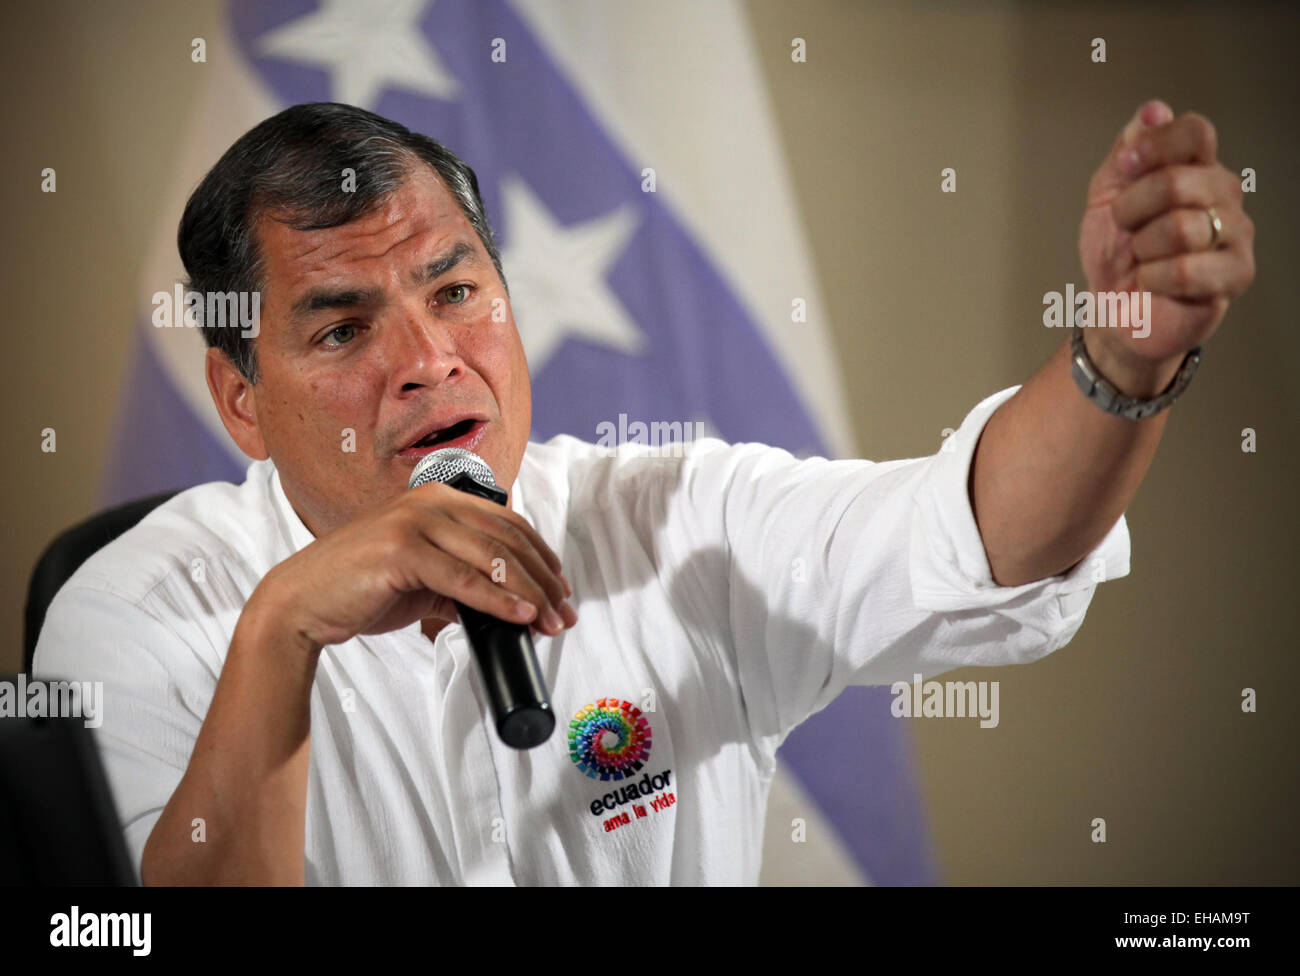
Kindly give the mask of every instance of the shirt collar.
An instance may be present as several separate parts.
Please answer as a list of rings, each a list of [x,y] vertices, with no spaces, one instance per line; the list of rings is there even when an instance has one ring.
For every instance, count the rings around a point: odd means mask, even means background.
[[[270,484],[272,497],[279,516],[282,528],[287,532],[293,552],[299,551],[314,541],[315,537],[305,525],[290,503],[283,489],[277,469],[271,464]]]
[[[524,470],[527,464],[527,448],[514,482],[510,489],[508,503],[509,508],[516,513],[526,517],[523,505],[522,483],[524,474]]]
[[[270,467],[270,486],[272,497],[280,519],[282,527],[286,532],[294,552],[299,551],[314,541],[315,537],[305,525],[287,498],[282,486],[278,471],[270,460],[266,462]],[[525,517],[523,482],[524,469],[527,463],[527,453],[509,493],[509,506],[512,511]]]

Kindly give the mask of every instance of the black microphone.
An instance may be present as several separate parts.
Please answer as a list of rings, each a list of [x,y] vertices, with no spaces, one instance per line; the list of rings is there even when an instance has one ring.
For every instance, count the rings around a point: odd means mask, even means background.
[[[529,625],[509,622],[454,601],[472,648],[487,690],[499,736],[504,743],[516,749],[532,748],[547,740],[555,727],[555,718],[535,654]],[[432,451],[418,463],[409,480],[408,489],[435,481],[504,505],[509,495],[498,487],[492,470],[479,456],[463,448],[450,447]]]

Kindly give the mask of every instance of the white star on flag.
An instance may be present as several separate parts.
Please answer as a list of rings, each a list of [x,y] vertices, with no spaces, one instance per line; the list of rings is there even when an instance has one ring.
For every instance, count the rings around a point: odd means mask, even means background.
[[[565,227],[556,222],[544,205],[519,178],[509,177],[502,180],[503,205],[510,242],[502,252],[502,262],[510,288],[511,304],[532,373],[541,370],[568,333],[631,355],[642,351],[646,338],[605,280],[605,274],[623,250],[640,220],[630,203],[586,223]]]
[[[455,78],[447,72],[434,50],[427,44],[418,22],[432,0],[383,0],[366,4],[352,0],[325,0],[317,11],[289,22],[259,38],[257,47],[262,54],[325,68],[330,74],[334,100],[373,110],[383,89],[391,84],[439,99],[450,99],[459,91]]]

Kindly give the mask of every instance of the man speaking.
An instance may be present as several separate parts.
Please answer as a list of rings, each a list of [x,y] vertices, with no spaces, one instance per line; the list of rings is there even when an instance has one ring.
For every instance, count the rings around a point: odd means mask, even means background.
[[[567,435],[532,444],[530,378],[498,254],[471,168],[435,141],[364,110],[333,103],[293,106],[255,127],[230,148],[189,198],[177,241],[194,292],[260,296],[256,334],[206,323],[208,386],[230,436],[253,461],[243,484],[207,483],[178,495],[84,564],[53,600],[36,653],[36,670],[105,682],[100,744],[132,854],[145,883],[466,884],[755,884],[776,750],[790,731],[852,684],[888,684],[965,666],[1031,662],[1066,644],[1079,628],[1097,582],[1129,572],[1125,512],[1150,464],[1173,402],[1191,382],[1200,348],[1253,277],[1252,230],[1235,177],[1217,163],[1214,130],[1204,118],[1148,102],[1122,131],[1090,184],[1079,244],[1090,298],[1140,293],[1118,321],[1072,329],[1054,357],[1024,384],[984,399],[934,457],[886,462],[801,460],[778,448],[704,438],[671,451],[640,446],[615,452]],[[503,743],[456,604],[532,629],[540,674],[559,720],[554,734],[533,749]],[[418,461],[445,446],[467,447],[490,467],[506,506],[437,482],[406,490]]]

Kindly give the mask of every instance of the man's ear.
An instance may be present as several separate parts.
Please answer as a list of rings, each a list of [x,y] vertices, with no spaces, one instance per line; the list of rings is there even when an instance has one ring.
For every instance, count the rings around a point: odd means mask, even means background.
[[[256,411],[256,391],[254,385],[245,378],[231,362],[224,352],[214,347],[208,347],[206,362],[206,380],[217,409],[228,432],[237,445],[246,455],[255,460],[265,460],[268,456],[259,427]]]

